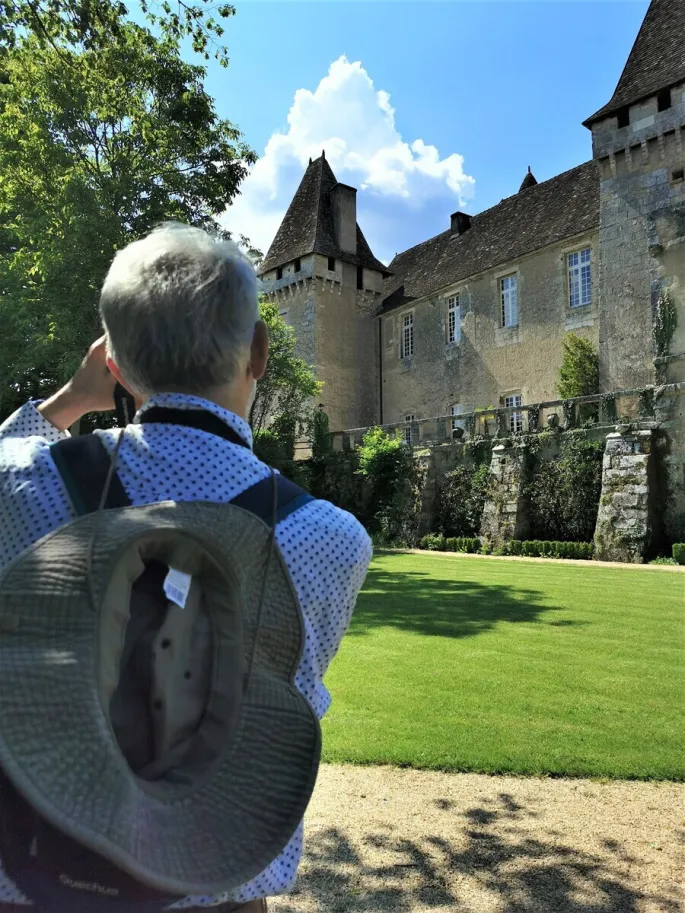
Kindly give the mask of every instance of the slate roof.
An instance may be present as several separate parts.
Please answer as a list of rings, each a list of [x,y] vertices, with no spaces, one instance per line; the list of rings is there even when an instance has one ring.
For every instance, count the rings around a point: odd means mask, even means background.
[[[599,226],[599,177],[595,163],[591,161],[551,179],[533,186],[472,217],[471,228],[463,234],[453,237],[449,230],[397,256],[389,266],[393,274],[384,284],[383,312],[434,293],[445,287],[505,263],[514,261],[538,249]]]
[[[358,224],[357,229],[357,255],[340,250],[336,240],[330,193],[338,182],[327,160],[323,156],[310,163],[265,258],[260,267],[261,274],[299,258],[314,253],[333,257],[351,263],[380,271],[385,276],[389,275],[389,269],[375,258]]]
[[[685,0],[652,0],[611,101],[585,121],[584,125],[589,127],[595,122],[616,113],[620,108],[637,102],[685,80]]]

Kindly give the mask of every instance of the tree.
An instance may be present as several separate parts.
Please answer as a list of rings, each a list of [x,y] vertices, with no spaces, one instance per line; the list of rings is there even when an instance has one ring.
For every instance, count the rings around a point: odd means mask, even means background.
[[[50,45],[59,53],[63,47],[77,47],[87,50],[103,50],[119,39],[128,9],[121,0],[0,0],[0,50],[14,48],[22,35],[31,34],[44,45]],[[189,3],[179,0],[173,4],[168,0],[156,3],[154,13],[148,0],[140,0],[140,7],[149,24],[158,29],[163,36],[177,42],[186,37],[191,39],[193,50],[207,60],[212,56],[225,68],[228,64],[228,49],[217,41],[225,34],[223,27],[209,12],[214,13],[224,20],[235,15],[235,7],[226,3],[206,8],[210,0]]]
[[[99,290],[115,250],[170,218],[221,232],[215,219],[234,197],[255,156],[232,123],[218,118],[203,84],[205,69],[182,61],[176,38],[157,37],[134,23],[120,23],[117,40],[95,50],[56,48],[30,35],[0,56],[0,315],[3,331],[0,341],[0,416],[30,396],[39,397],[69,377],[99,330],[97,307]]]
[[[563,360],[559,375],[559,382],[556,388],[561,399],[567,399],[599,393],[599,357],[597,352],[590,341],[570,332],[563,341]]]
[[[320,394],[322,386],[316,379],[312,368],[302,359],[295,355],[295,337],[292,328],[285,323],[275,304],[264,299],[260,303],[260,317],[267,325],[269,333],[269,359],[264,377],[257,383],[257,391],[250,418],[253,431],[257,436],[264,433],[268,426],[285,443],[286,438],[294,440],[302,425],[308,427],[311,421],[311,401]]]

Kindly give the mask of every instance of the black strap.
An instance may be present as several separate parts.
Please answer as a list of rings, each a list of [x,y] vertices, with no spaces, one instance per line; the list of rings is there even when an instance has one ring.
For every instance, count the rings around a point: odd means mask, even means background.
[[[143,412],[140,418],[140,424],[170,424],[188,427],[217,436],[232,443],[249,449],[247,442],[235,431],[216,415],[203,409],[195,409],[189,410],[156,406]]]
[[[51,445],[51,454],[63,480],[71,501],[78,516],[94,512],[98,509],[111,465],[111,458],[99,435],[91,434],[65,439]],[[276,524],[314,499],[306,491],[280,474],[275,474],[259,481],[235,497],[230,503],[252,513],[269,525],[273,523],[273,483],[277,485],[277,508],[275,520]],[[205,431],[247,448],[246,442],[217,416],[203,410],[166,409],[156,406],[142,415],[141,421],[182,425]],[[118,476],[115,472],[112,477],[104,508],[113,509],[130,506],[131,502]]]
[[[51,445],[50,451],[56,466],[62,478],[74,508],[79,516],[94,512],[98,509],[101,497],[104,490],[111,464],[111,459],[98,434],[89,434],[65,439]],[[106,509],[125,507],[131,503],[118,476],[115,472],[111,480],[105,504]]]

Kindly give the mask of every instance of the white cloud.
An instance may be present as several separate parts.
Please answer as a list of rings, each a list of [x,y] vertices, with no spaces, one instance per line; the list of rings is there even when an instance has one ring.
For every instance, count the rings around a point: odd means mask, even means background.
[[[221,219],[226,227],[237,234],[244,234],[266,253],[310,158],[317,158],[323,149],[338,179],[358,188],[359,221],[375,253],[383,259],[426,236],[411,239],[397,229],[403,215],[439,206],[439,230],[447,226],[447,214],[473,196],[474,179],[464,172],[463,156],[455,153],[441,159],[438,149],[419,138],[408,144],[398,132],[389,93],[377,89],[360,62],[351,63],[344,55],[334,62],[315,90],[298,89],[287,117],[288,131],[274,133],[268,141],[264,153],[242,185],[242,193]],[[370,217],[365,221],[364,209]]]

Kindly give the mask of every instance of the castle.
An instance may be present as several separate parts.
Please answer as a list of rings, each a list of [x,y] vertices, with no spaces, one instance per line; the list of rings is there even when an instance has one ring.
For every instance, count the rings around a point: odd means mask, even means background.
[[[610,391],[685,381],[685,0],[653,0],[611,100],[584,122],[592,134],[593,159],[540,184],[528,170],[517,193],[478,215],[455,212],[444,232],[396,256],[388,267],[375,258],[356,219],[356,189],[338,182],[324,155],[311,161],[260,269],[265,291],[296,331],[299,354],[313,365],[324,386],[323,400],[333,430],[415,421],[497,405],[509,407],[555,399],[564,337],[570,330],[591,340],[600,353],[600,390]],[[666,354],[654,343],[654,325],[665,294],[680,317]],[[524,419],[514,412],[513,426]]]

